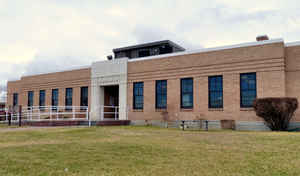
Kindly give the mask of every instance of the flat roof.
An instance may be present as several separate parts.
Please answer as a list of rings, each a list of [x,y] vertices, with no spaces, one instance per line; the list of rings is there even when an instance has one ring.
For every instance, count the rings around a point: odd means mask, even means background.
[[[298,42],[290,42],[285,44],[286,48],[287,47],[300,46],[300,41],[296,41]]]
[[[113,49],[114,54],[116,52],[131,50],[134,49],[147,47],[163,44],[170,44],[170,45],[178,48],[182,50],[182,51],[186,51],[184,50],[186,49],[177,44],[169,40],[161,40],[163,41],[158,41],[146,43],[135,45],[125,47],[117,48]]]
[[[141,61],[145,60],[156,59],[164,58],[168,57],[185,55],[201,53],[207,52],[218,51],[229,49],[239,48],[246,47],[263,45],[267,44],[278,43],[282,43],[285,41],[281,38],[277,38],[279,39],[273,39],[260,41],[250,42],[238,44],[225,46],[208,48],[204,48],[196,50],[186,51],[182,52],[174,53],[159,55],[144,57],[138,58],[134,58],[127,61],[129,62]]]

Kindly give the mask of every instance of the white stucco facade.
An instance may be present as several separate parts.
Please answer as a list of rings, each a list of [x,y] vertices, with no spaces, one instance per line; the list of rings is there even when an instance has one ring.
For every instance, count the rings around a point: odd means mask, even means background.
[[[91,67],[91,88],[92,86],[91,93],[91,120],[95,121],[100,120],[101,109],[100,108],[104,103],[104,86],[108,86],[117,85],[119,86],[119,120],[127,120],[127,66],[128,58],[120,58],[122,59],[109,60],[105,61],[101,61],[93,63]]]

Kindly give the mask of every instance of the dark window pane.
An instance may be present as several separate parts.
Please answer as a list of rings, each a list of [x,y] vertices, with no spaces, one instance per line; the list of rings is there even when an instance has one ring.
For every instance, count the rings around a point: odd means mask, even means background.
[[[253,106],[253,102],[256,98],[257,93],[256,90],[256,73],[245,73],[240,75],[240,86],[241,84],[240,91],[240,101],[241,107],[251,107]]]
[[[143,82],[136,82],[138,83],[134,83],[133,86],[133,108],[136,109],[143,109]]]
[[[81,97],[80,106],[88,106],[88,87],[81,87]]]
[[[167,106],[167,80],[158,80],[160,81],[156,81],[156,108],[161,109],[165,109]]]
[[[39,95],[39,103],[40,109],[42,109],[43,111],[45,104],[45,90],[40,90]]]
[[[193,78],[183,78],[185,79],[181,79],[181,108],[193,108]]]
[[[248,80],[242,79],[241,86],[242,91],[243,90],[247,90],[248,89],[248,85],[247,81]]]
[[[14,93],[13,96],[13,106],[17,106],[18,104],[18,93]]]
[[[51,105],[55,107],[51,108],[54,110],[57,110],[56,106],[58,106],[59,97],[58,99],[59,95],[59,93],[58,89],[53,89],[52,92]]]
[[[58,106],[58,102],[59,98],[58,99],[59,94],[58,89],[53,89],[52,92],[51,105],[54,106]],[[56,107],[51,108],[54,110],[56,110]]]
[[[72,110],[72,106],[71,108],[72,104],[72,98],[73,94],[72,96],[73,90],[72,88],[66,88],[65,102],[65,106],[67,106],[66,109],[67,110]]]
[[[249,87],[249,89],[253,89],[251,90],[256,89],[256,80],[252,79],[248,81]]]
[[[150,56],[150,51],[148,50],[142,50],[138,52],[139,57],[143,57]]]
[[[34,92],[33,91],[29,91],[28,94],[28,107],[32,107],[33,105],[34,96]]]
[[[209,78],[208,76],[208,80],[209,86],[208,84],[209,90],[209,108],[223,108],[223,80],[222,76],[210,76]]]

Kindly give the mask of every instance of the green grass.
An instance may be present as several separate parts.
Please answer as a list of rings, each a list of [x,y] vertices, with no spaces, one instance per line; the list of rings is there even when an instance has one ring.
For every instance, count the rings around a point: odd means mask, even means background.
[[[143,176],[152,175],[201,175],[205,176],[214,175],[232,176],[263,175],[269,176],[300,175],[300,133],[272,132],[247,132],[225,131],[182,131],[175,129],[166,129],[150,127],[93,127],[87,128],[18,128],[14,130],[0,129],[0,175],[75,175],[139,175]]]
[[[18,125],[14,125],[8,126],[8,124],[6,123],[0,123],[0,129],[3,128],[18,128],[19,126]]]

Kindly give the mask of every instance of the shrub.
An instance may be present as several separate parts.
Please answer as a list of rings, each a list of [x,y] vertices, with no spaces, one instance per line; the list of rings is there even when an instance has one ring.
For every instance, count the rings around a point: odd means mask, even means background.
[[[273,131],[285,131],[288,129],[289,123],[295,111],[298,107],[298,100],[295,98],[289,98],[285,97],[283,98],[259,98],[254,101],[254,110],[256,111],[256,115],[264,119],[266,125]]]

